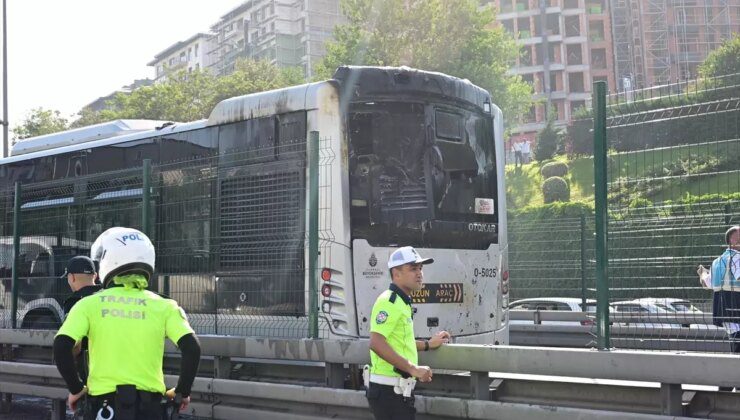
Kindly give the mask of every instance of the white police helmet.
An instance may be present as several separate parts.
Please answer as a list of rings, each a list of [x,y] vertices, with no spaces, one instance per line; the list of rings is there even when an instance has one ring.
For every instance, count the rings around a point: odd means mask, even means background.
[[[96,239],[91,248],[91,259],[99,263],[98,274],[104,285],[108,285],[109,281],[114,277],[121,274],[141,274],[149,281],[154,271],[155,261],[155,252],[154,247],[149,238],[141,232],[133,228],[115,227],[105,231]]]

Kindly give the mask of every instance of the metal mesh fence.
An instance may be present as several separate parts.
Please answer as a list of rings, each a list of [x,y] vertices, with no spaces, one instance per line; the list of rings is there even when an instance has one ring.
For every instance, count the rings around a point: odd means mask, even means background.
[[[698,264],[709,265],[724,249],[724,231],[740,220],[740,208],[737,193],[740,189],[740,74],[708,80],[700,80],[609,97],[607,103],[607,142],[609,149],[607,160],[609,293],[611,312],[623,335],[636,340],[650,340],[661,344],[655,348],[670,349],[685,348],[685,341],[715,341],[728,339],[722,328],[712,324],[712,292],[701,286],[696,273]]]
[[[68,259],[75,255],[88,255],[90,247],[97,236],[109,227],[122,226],[140,229],[150,236],[157,252],[157,271],[149,289],[171,296],[188,312],[191,323],[198,333],[283,337],[307,337],[309,333],[308,240],[307,140],[281,140],[280,146],[237,151],[204,158],[152,165],[150,170],[135,168],[122,172],[111,172],[46,183],[21,184],[18,269],[17,328],[57,328],[63,319],[63,302],[72,292],[63,275]],[[321,225],[319,250],[323,250],[333,238],[328,221],[331,217],[331,180],[328,168],[334,157],[327,138],[319,141],[319,188]],[[14,191],[4,193],[3,248],[2,295],[3,321],[9,327],[12,276],[9,267],[12,260]],[[329,328],[321,321],[318,334],[326,336]]]
[[[557,297],[593,300],[594,296],[593,260],[594,256],[593,231],[593,216],[584,214],[580,217],[566,217],[558,219],[540,220],[536,221],[513,218],[509,221],[508,236],[510,245],[509,256],[510,274],[513,280],[510,295],[510,305],[514,306],[517,300],[547,297]]]
[[[610,316],[613,347],[646,349],[730,351],[732,341],[722,325],[715,325],[713,315],[713,293],[700,285],[697,273],[699,263],[707,267],[725,250],[724,233],[729,226],[740,223],[740,74],[708,80],[700,80],[610,96],[607,101],[607,119],[608,265]],[[586,300],[585,312],[594,311],[596,299],[594,221],[590,216],[581,221],[578,217],[558,216],[537,219],[517,214],[509,218],[510,267],[512,283],[510,308],[581,311]],[[574,121],[568,130],[569,153],[582,156],[593,155],[593,118]]]

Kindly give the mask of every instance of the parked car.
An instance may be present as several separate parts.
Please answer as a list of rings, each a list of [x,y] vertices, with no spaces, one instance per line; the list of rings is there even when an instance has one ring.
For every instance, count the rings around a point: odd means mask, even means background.
[[[670,311],[682,312],[703,313],[699,309],[694,306],[691,302],[685,299],[671,298],[643,298],[639,299],[636,299],[636,301],[651,304]]]
[[[641,298],[632,300],[613,302],[610,305],[615,313],[620,314],[626,314],[643,319],[648,322],[629,322],[619,323],[616,325],[636,326],[658,328],[675,328],[688,327],[691,325],[659,320],[656,315],[661,315],[674,314],[678,312],[701,312],[688,301],[683,299],[667,298]]]
[[[509,303],[509,311],[515,311],[527,310],[558,311],[583,312],[582,304],[582,300],[578,298],[549,297],[545,298],[531,298],[514,301]],[[589,319],[580,322],[564,321],[551,321],[543,320],[541,324],[558,325],[594,325],[594,319]],[[585,311],[595,315],[596,309],[596,301],[592,299],[587,299]],[[534,321],[524,320],[511,320],[510,324],[530,324]]]

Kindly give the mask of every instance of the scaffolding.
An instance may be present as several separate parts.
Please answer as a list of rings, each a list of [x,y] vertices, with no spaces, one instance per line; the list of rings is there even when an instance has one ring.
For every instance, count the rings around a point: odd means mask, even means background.
[[[612,21],[616,75],[620,80],[619,86],[621,91],[628,90],[624,82],[625,78],[630,78],[629,88],[637,89],[697,78],[697,69],[710,53],[733,35],[733,28],[740,28],[740,14],[734,11],[740,10],[740,0],[611,0]]]
[[[740,0],[725,0],[707,1],[685,0],[672,0],[674,20],[673,35],[676,45],[676,69],[679,80],[687,80],[697,76],[697,69],[711,51],[716,48],[725,40],[732,36],[732,18],[729,7],[740,7]]]

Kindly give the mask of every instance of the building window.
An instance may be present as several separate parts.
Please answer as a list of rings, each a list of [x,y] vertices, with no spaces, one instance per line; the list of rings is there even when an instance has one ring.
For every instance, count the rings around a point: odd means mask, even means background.
[[[566,46],[567,50],[567,65],[579,65],[583,63],[582,58],[582,49],[580,44],[570,44]]]
[[[582,107],[585,107],[585,101],[581,100],[576,100],[578,101],[571,101],[570,104],[570,109],[571,115],[575,113],[576,111],[577,110]]]
[[[198,63],[196,63],[195,68],[196,71],[200,70],[200,64]]]
[[[199,44],[195,44],[194,49],[194,56],[197,57],[198,57],[199,53]]]
[[[560,72],[551,72],[550,75],[550,90],[551,92],[562,91],[562,87],[559,82],[561,78]]]
[[[526,46],[521,50],[520,59],[520,65],[523,66],[531,66],[532,64],[532,52],[531,47],[527,46]]]
[[[606,54],[606,50],[602,48],[598,49],[593,49],[591,52],[591,63],[594,69],[606,69],[607,65],[606,61],[607,59]]]
[[[515,34],[513,21],[512,19],[502,20],[501,22],[504,29],[511,34]]]
[[[525,11],[529,9],[529,1],[527,0],[517,0],[516,3],[516,10],[519,11]]]
[[[569,73],[569,91],[579,93],[585,92],[584,85],[583,74],[581,71],[576,73]]]
[[[559,14],[548,14],[547,17],[547,35],[556,35],[560,34],[560,25]]]
[[[186,54],[184,51],[180,53],[180,58],[179,56],[180,62],[186,62],[187,60]]]
[[[575,37],[581,35],[580,24],[580,16],[566,16],[564,19],[565,29],[565,33],[567,37]]]
[[[592,42],[599,42],[605,40],[604,30],[604,26],[603,21],[594,21],[589,23],[589,37]]]
[[[517,19],[517,29],[519,33],[519,37],[523,39],[525,38],[529,38],[533,35],[531,34],[530,19],[527,17]]]
[[[575,9],[579,8],[579,0],[564,0],[564,8],[567,9]]]

